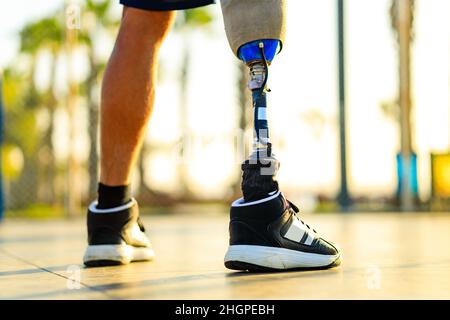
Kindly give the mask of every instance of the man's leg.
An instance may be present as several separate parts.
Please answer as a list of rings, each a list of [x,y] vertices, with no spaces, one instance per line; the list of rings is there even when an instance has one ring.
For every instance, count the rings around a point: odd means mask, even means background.
[[[88,211],[88,240],[89,244],[84,257],[84,263],[89,266],[122,264],[137,260],[151,260],[154,255],[139,218],[137,202],[129,196],[128,186],[133,168],[142,143],[146,127],[152,111],[159,49],[174,19],[174,11],[147,11],[131,8],[125,8],[119,32],[114,49],[105,72],[102,89],[101,104],[101,170],[98,201],[91,204]]]
[[[131,8],[126,8],[114,49],[106,69],[102,87],[101,106],[101,170],[100,183],[111,186],[129,185],[132,169],[138,154],[152,109],[154,100],[154,86],[156,78],[158,52],[164,38],[169,30],[175,15],[174,11],[147,11]]]
[[[249,88],[252,92],[254,121],[254,135],[253,152],[242,165],[243,177],[242,185],[243,197],[232,204],[230,215],[230,245],[225,257],[225,266],[230,269],[258,271],[265,270],[282,270],[315,267],[330,267],[340,264],[340,253],[336,247],[319,236],[317,232],[298,218],[298,208],[286,199],[279,189],[278,183],[275,178],[279,163],[272,151],[272,145],[269,138],[266,95],[268,91],[266,87],[270,64],[283,43],[285,31],[285,0],[221,0],[226,33],[233,53],[249,67],[250,77]]]
[[[102,87],[101,108],[101,171],[99,190],[98,208],[106,208],[115,207],[127,202],[130,198],[128,185],[130,181],[132,170],[138,154],[152,109],[154,98],[154,85],[157,68],[158,52],[162,42],[172,23],[175,15],[173,11],[146,11],[138,9],[125,7],[121,25],[115,46],[106,70]]]

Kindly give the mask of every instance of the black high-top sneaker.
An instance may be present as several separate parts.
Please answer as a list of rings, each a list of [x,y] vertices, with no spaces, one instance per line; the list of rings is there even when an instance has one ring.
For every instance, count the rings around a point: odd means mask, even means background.
[[[320,237],[318,233],[297,217],[299,211],[296,206],[284,198],[283,194],[279,191],[266,198],[251,202],[244,202],[243,198],[237,200],[231,205],[229,230],[230,234],[230,245],[224,259],[225,265],[228,269],[255,271],[280,271],[292,269],[313,268],[326,268],[339,265],[341,256],[337,247]]]
[[[139,212],[138,205],[135,199],[131,199],[127,204],[118,207],[109,209],[98,209],[95,202],[89,206],[87,218],[88,240],[88,245],[83,259],[86,266],[102,266],[126,264],[135,261],[141,261],[152,260],[154,257],[154,252],[148,239],[145,234],[145,229],[139,218]]]

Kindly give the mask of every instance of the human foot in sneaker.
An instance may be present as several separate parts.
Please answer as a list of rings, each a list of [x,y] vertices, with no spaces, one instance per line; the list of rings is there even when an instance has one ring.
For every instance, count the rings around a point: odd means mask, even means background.
[[[312,268],[326,268],[339,265],[341,255],[337,247],[322,238],[311,228],[297,217],[298,208],[290,202],[279,191],[268,197],[260,200],[249,202],[244,202],[243,198],[236,200],[232,205],[230,213],[230,223],[229,227],[230,237],[230,245],[224,259],[225,265],[228,269],[255,271],[281,271],[293,269]]]
[[[115,208],[105,209],[98,209],[95,201],[89,206],[87,219],[88,239],[88,245],[83,259],[86,266],[102,266],[126,264],[135,261],[146,261],[154,259],[154,252],[149,241],[144,232],[145,230],[143,225],[139,219],[139,212],[138,205],[135,199],[132,199],[124,205]]]

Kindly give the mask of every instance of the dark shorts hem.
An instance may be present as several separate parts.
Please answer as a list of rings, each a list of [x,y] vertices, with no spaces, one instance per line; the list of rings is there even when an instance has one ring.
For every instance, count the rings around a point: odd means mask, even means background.
[[[120,3],[125,6],[130,7],[147,10],[156,11],[164,11],[179,10],[190,9],[208,5],[213,4],[217,1],[215,0],[146,0],[120,0]]]

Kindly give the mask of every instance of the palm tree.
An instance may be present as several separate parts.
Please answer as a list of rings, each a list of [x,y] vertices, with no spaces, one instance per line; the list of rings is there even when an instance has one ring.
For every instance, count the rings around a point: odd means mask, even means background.
[[[237,138],[239,147],[243,143],[244,143],[242,151],[245,152],[248,146],[246,144],[245,137],[245,133],[251,125],[251,108],[249,108],[250,103],[250,92],[248,89],[249,73],[249,69],[244,63],[240,62],[238,64],[238,76],[236,85],[238,94],[238,114],[239,114],[237,127],[239,135]],[[232,184],[231,189],[230,200],[240,197],[241,193],[241,170],[238,170],[236,178]],[[241,156],[241,154],[237,154],[237,156]]]
[[[80,94],[84,94],[87,99],[87,105],[89,113],[89,122],[88,131],[91,147],[90,147],[88,164],[89,182],[88,192],[89,198],[93,197],[96,190],[98,178],[98,118],[99,106],[97,98],[99,89],[99,79],[106,65],[106,61],[102,60],[96,53],[97,49],[96,44],[99,38],[99,33],[105,31],[111,33],[119,25],[119,20],[110,14],[110,10],[112,6],[111,2],[106,0],[100,1],[87,0],[80,9],[80,20],[79,28],[66,28],[66,36],[65,47],[69,65],[72,64],[72,55],[78,48],[83,47],[86,49],[89,65],[89,74],[85,82],[79,84],[69,74],[69,93],[67,97],[67,109],[69,116],[72,120],[76,105]],[[67,201],[68,212],[73,214],[78,211],[81,200],[81,186],[78,186],[74,191],[72,187],[68,190]],[[77,176],[81,169],[79,164],[75,158],[72,150],[69,155],[68,168],[68,183],[71,187],[74,183],[78,183]],[[76,138],[76,134],[73,123],[70,130],[71,142],[72,144]]]
[[[98,130],[99,108],[98,94],[99,90],[99,81],[106,65],[106,61],[98,57],[95,44],[97,43],[99,33],[105,31],[112,34],[117,28],[119,24],[119,19],[111,15],[112,2],[108,0],[98,1],[86,0],[84,10],[82,10],[82,20],[90,22],[83,23],[79,35],[79,42],[86,47],[89,63],[89,74],[85,82],[83,83],[81,88],[85,93],[88,103],[89,119],[88,134],[91,145],[89,153],[88,167],[89,179],[89,188],[88,192],[89,198],[94,197],[97,189],[98,173]]]
[[[414,205],[413,201],[414,199],[411,188],[412,184],[410,180],[412,179],[411,172],[413,149],[412,151],[411,116],[411,57],[411,45],[414,36],[413,25],[415,0],[392,0],[390,12],[392,28],[396,36],[399,50],[399,95],[400,119],[401,143],[401,160],[399,165],[403,168],[400,183],[400,196],[401,206],[404,211],[408,211],[412,210]]]
[[[54,113],[57,106],[57,100],[55,94],[55,83],[57,64],[56,62],[62,46],[63,36],[63,28],[59,19],[55,15],[25,25],[20,32],[20,51],[31,57],[34,71],[36,59],[39,54],[44,51],[49,52],[51,56],[50,75],[49,85],[40,98],[42,104],[49,113],[49,120],[48,125],[43,135],[41,151],[45,156],[46,162],[41,163],[42,167],[39,172],[44,175],[40,177],[41,182],[39,183],[40,189],[44,191],[44,201],[50,203],[55,203],[56,190],[55,185],[56,168],[52,138],[54,130]],[[35,91],[34,80],[34,74],[32,74],[31,81],[32,87]]]
[[[2,72],[0,69],[0,221],[2,220],[4,213],[4,200],[3,189],[2,160],[2,155],[3,135],[3,105],[2,92],[3,94],[2,85]]]
[[[39,169],[34,170],[35,174],[40,176],[39,181],[33,190],[46,190],[43,200],[49,203],[54,203],[57,197],[55,185],[56,170],[57,166],[55,162],[52,138],[54,134],[54,113],[58,103],[55,93],[55,85],[57,66],[57,59],[63,54],[74,50],[82,45],[86,48],[90,69],[89,76],[81,88],[87,97],[90,119],[89,134],[92,144],[89,157],[90,187],[91,194],[95,192],[97,176],[97,130],[98,104],[95,92],[98,88],[98,79],[105,66],[105,62],[97,57],[95,53],[95,45],[97,38],[97,31],[102,30],[113,31],[118,24],[118,20],[109,14],[109,10],[112,6],[110,1],[100,1],[88,0],[83,3],[82,19],[94,18],[94,24],[85,23],[81,24],[83,28],[74,33],[67,34],[63,21],[63,14],[62,7],[47,17],[27,24],[20,30],[20,51],[32,63],[26,75],[21,75],[21,80],[28,85],[21,102],[28,108],[45,109],[49,115],[49,121],[42,135],[42,139],[35,135],[31,135],[31,140],[40,142],[39,152],[31,153],[35,159],[27,161],[26,171],[32,170],[34,164],[39,165]],[[48,86],[43,93],[38,91],[34,81],[37,58],[43,52],[50,53],[50,78]],[[73,106],[68,109],[70,115],[76,102],[74,97],[78,96],[78,84],[71,80],[68,104]],[[37,157],[38,153],[45,154],[46,162],[42,163]],[[69,171],[79,165],[69,160]],[[30,174],[24,172],[31,186],[33,180]],[[36,114],[25,113],[24,119],[30,117],[34,118]],[[8,126],[7,133],[15,128]],[[67,40],[73,40],[76,32],[76,42]],[[72,135],[71,140],[76,138]],[[19,179],[17,185],[21,184]],[[30,197],[27,202],[31,202]]]
[[[3,82],[4,114],[5,118],[4,139],[9,145],[19,150],[23,156],[25,165],[22,172],[13,173],[14,176],[18,174],[13,181],[8,180],[9,173],[5,178],[7,179],[8,207],[24,207],[37,201],[38,197],[37,191],[38,187],[39,160],[37,156],[40,145],[38,142],[40,133],[36,123],[36,113],[42,97],[38,94],[33,82],[34,68],[29,68],[24,72],[16,71],[15,64],[24,64],[23,59],[20,59],[4,70],[3,77]]]

